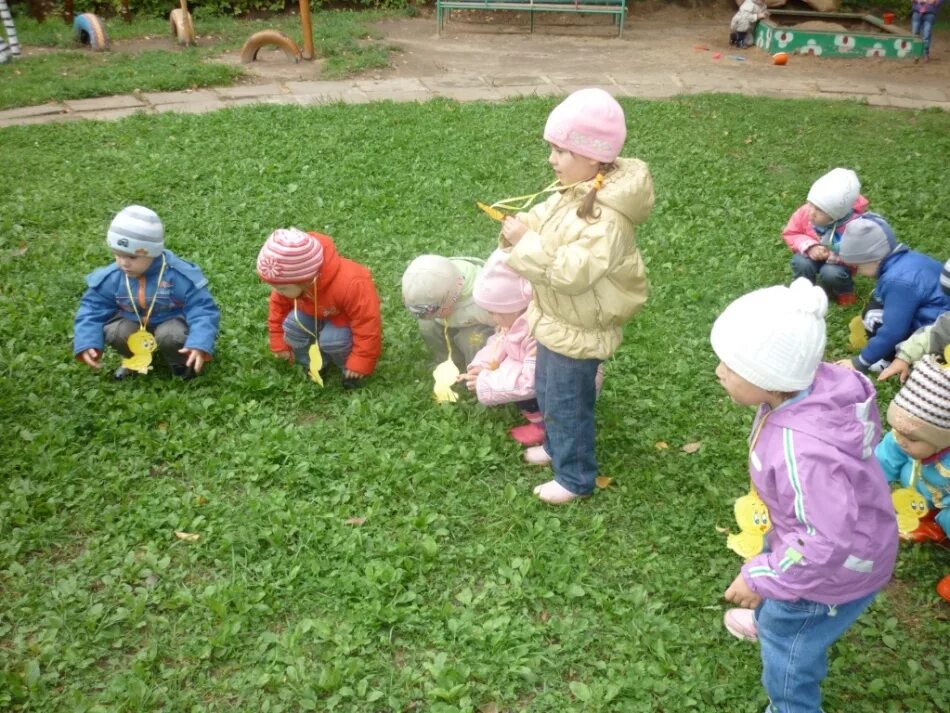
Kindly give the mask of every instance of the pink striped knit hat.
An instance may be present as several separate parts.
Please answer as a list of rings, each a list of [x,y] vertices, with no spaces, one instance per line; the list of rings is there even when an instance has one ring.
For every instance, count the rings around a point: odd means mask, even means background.
[[[308,234],[296,228],[274,230],[261,249],[257,258],[257,272],[266,283],[277,285],[306,283],[316,278],[323,263],[323,248],[320,242]]]

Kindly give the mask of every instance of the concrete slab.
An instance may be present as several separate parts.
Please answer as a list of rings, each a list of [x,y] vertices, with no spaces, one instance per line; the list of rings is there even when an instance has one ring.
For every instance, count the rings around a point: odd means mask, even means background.
[[[146,102],[156,107],[169,104],[198,103],[202,103],[219,100],[219,96],[207,88],[202,90],[165,92],[142,92],[139,96],[143,98]]]
[[[670,98],[685,93],[684,89],[671,83],[663,84],[638,84],[622,84],[617,87],[617,96],[626,96],[650,99],[657,99]]]
[[[935,102],[946,102],[950,101],[950,96],[946,90],[936,87],[919,84],[905,84],[887,83],[885,87],[887,94],[892,97],[921,100]]]
[[[156,113],[167,113],[171,112],[187,114],[201,114],[225,108],[229,105],[218,98],[210,100],[195,101],[184,103],[173,103],[159,104],[154,107]]]
[[[434,96],[452,99],[460,102],[471,101],[501,101],[504,97],[501,91],[495,88],[484,86],[483,87],[459,88],[441,88],[433,91]]]
[[[138,113],[152,113],[150,108],[143,105],[139,107],[133,107],[95,111],[88,111],[77,114],[80,118],[89,120],[108,121],[113,121],[128,117]]]
[[[88,112],[127,108],[134,107],[145,107],[146,105],[143,101],[132,95],[116,95],[114,96],[99,97],[90,99],[72,100],[63,101],[63,104],[69,109],[76,112]]]
[[[294,94],[296,101],[303,106],[329,104],[340,102],[347,104],[357,104],[368,103],[371,101],[365,92],[352,87],[342,87],[335,92],[331,91],[318,94]]]
[[[412,78],[406,79],[401,78],[397,79],[358,80],[353,83],[355,87],[365,92],[370,96],[383,92],[412,94],[418,92],[427,92],[426,88],[418,78]]]
[[[84,117],[80,114],[69,114],[61,113],[59,114],[47,114],[9,119],[4,119],[0,118],[0,128],[19,125],[37,125],[57,123],[82,119]]]
[[[883,85],[852,83],[843,84],[831,82],[819,79],[816,83],[817,92],[829,94],[862,95],[876,95],[883,93]]]
[[[65,114],[65,109],[61,104],[55,103],[49,103],[41,105],[29,107],[24,107],[0,111],[0,120],[7,120],[55,114]]]
[[[487,86],[485,81],[481,76],[475,75],[454,75],[450,77],[421,77],[420,82],[426,87],[433,91],[440,91],[444,89],[474,88]]]
[[[525,75],[499,76],[495,76],[489,76],[485,77],[486,81],[489,85],[501,88],[516,87],[531,87],[548,84],[540,75]]]
[[[950,102],[944,102],[940,103],[922,99],[905,98],[905,97],[887,95],[883,97],[872,97],[872,99],[886,99],[887,103],[882,105],[895,108],[914,109],[942,108],[944,110],[950,110]]]
[[[225,107],[233,107],[264,104],[276,105],[289,104],[294,104],[298,102],[295,97],[289,94],[284,94],[280,95],[268,95],[257,97],[247,97],[232,99],[228,99],[223,102]]]
[[[263,98],[273,96],[285,95],[286,93],[281,85],[274,83],[269,84],[223,87],[215,88],[213,92],[221,98],[228,99]]]

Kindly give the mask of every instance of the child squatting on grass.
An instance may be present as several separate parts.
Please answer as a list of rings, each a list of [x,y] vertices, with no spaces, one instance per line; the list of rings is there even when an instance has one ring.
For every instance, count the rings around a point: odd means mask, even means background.
[[[109,225],[106,241],[116,261],[93,272],[85,278],[88,286],[82,298],[74,322],[74,355],[93,369],[101,369],[104,344],[110,345],[124,356],[123,364],[114,373],[114,378],[120,380],[151,369],[152,353],[157,347],[174,375],[186,379],[194,377],[212,357],[221,315],[207,287],[208,281],[197,266],[164,249],[164,227],[157,214],[148,208],[132,204],[120,211]]]
[[[268,238],[257,257],[257,273],[272,289],[269,300],[268,326],[271,351],[276,357],[301,364],[306,371],[311,365],[310,347],[317,345],[323,366],[318,370],[322,381],[331,361],[341,370],[343,389],[357,388],[363,378],[373,373],[382,350],[382,328],[380,302],[370,270],[361,264],[340,256],[330,236],[291,228],[275,230]]]
[[[867,344],[855,358],[838,362],[844,366],[850,366],[865,373],[878,372],[887,367],[894,357],[897,345],[922,327],[933,324],[942,313],[950,310],[950,297],[940,287],[942,265],[938,261],[926,255],[911,250],[897,241],[893,231],[886,221],[878,215],[869,213],[850,222],[843,232],[839,249],[843,260],[857,266],[858,274],[876,280],[873,296],[862,316],[868,339]]]
[[[488,312],[495,323],[496,330],[458,379],[477,395],[479,402],[488,406],[514,402],[528,422],[509,431],[513,438],[524,445],[535,446],[544,441],[544,428],[539,406],[535,396],[536,341],[529,333],[526,310],[531,298],[531,284],[507,266],[507,252],[497,248],[489,257],[484,268],[476,277],[473,295],[475,303]]]
[[[946,543],[950,530],[950,368],[941,356],[926,355],[916,363],[909,377],[888,408],[887,417],[891,430],[876,448],[876,455],[889,482],[898,484],[917,494],[919,504],[927,513],[910,508],[909,519],[898,514],[901,536],[910,541]],[[946,575],[937,585],[937,593],[950,603],[950,575]]]
[[[827,673],[827,650],[856,620],[891,577],[897,552],[897,528],[889,491],[873,451],[881,431],[873,387],[864,375],[821,361],[826,342],[825,321],[827,298],[824,291],[800,277],[790,287],[778,286],[754,291],[733,301],[712,325],[711,344],[720,361],[715,373],[727,394],[738,405],[758,407],[749,440],[749,470],[753,489],[767,508],[771,528],[766,535],[763,551],[750,557],[725,593],[725,599],[742,607],[728,610],[723,620],[729,632],[741,639],[759,642],[763,668],[762,680],[774,713],[820,713],[821,683]]]
[[[805,277],[813,283],[821,283],[841,305],[850,305],[856,302],[853,278],[854,268],[845,264],[837,253],[841,235],[847,223],[867,210],[868,200],[860,194],[860,182],[853,170],[836,167],[815,181],[808,192],[807,201],[792,214],[782,233],[782,238],[792,251],[791,269],[794,277]]]
[[[435,365],[451,358],[462,373],[494,331],[494,323],[487,311],[476,304],[473,295],[476,278],[484,265],[484,259],[469,257],[448,258],[437,255],[422,255],[412,260],[402,276],[402,292],[404,305],[417,320],[421,335]]]
[[[554,478],[533,490],[544,503],[562,504],[593,492],[597,470],[594,415],[597,371],[602,363],[621,345],[624,324],[641,309],[649,294],[646,270],[635,242],[635,226],[647,220],[654,203],[653,182],[647,165],[641,160],[618,158],[627,133],[623,108],[604,90],[592,88],[575,91],[550,113],[543,134],[551,148],[548,161],[563,188],[528,212],[506,217],[501,227],[501,247],[512,246],[507,265],[532,282],[533,296],[527,312],[528,325],[538,344],[535,387],[546,430],[544,444],[527,449],[524,457],[529,463],[553,466]]]

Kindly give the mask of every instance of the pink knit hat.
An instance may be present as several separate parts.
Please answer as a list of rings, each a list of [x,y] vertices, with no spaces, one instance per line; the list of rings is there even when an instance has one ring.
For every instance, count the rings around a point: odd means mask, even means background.
[[[626,135],[625,117],[622,108],[610,94],[600,88],[586,88],[574,92],[556,107],[548,117],[543,136],[546,141],[579,155],[594,159],[604,163],[611,163],[617,158],[623,146]]]
[[[323,248],[320,242],[308,234],[296,228],[274,230],[261,249],[257,259],[257,272],[265,282],[276,285],[305,283],[315,279],[323,263]]]
[[[531,286],[529,282],[511,269],[507,264],[508,253],[497,248],[489,257],[476,279],[473,292],[474,301],[480,307],[490,312],[509,314],[521,312],[526,309],[531,299]]]

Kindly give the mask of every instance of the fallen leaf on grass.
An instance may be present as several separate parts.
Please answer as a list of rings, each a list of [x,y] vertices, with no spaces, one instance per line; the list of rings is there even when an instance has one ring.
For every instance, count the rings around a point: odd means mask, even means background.
[[[613,480],[613,478],[606,476],[596,476],[595,481],[596,487],[600,489],[605,489],[609,487]]]
[[[701,441],[686,443],[681,449],[684,453],[691,454],[696,452],[700,449],[702,445]]]
[[[24,255],[27,251],[28,247],[25,242],[20,242],[18,247],[10,252],[13,257],[20,257]]]
[[[200,506],[206,505],[209,502],[207,498],[203,496],[200,495],[196,497],[196,504]]]
[[[365,517],[350,517],[345,520],[345,524],[359,526],[365,523],[366,519]]]
[[[664,441],[659,441],[655,444],[655,448],[658,450],[665,450],[669,448],[669,445]]]
[[[191,533],[180,531],[175,531],[175,536],[179,539],[188,542],[196,542],[200,539],[200,535],[195,533]]]
[[[489,702],[479,707],[479,713],[499,713],[499,708],[497,703],[493,702]]]

